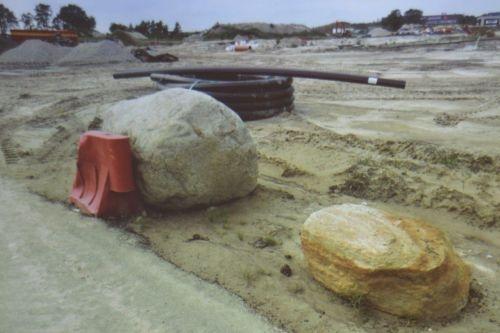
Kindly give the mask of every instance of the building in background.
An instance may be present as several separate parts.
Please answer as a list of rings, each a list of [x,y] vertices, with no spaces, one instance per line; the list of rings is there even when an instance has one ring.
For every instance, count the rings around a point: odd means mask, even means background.
[[[455,25],[459,23],[459,15],[452,15],[443,14],[439,15],[423,16],[423,19],[424,25],[429,26],[450,25]]]
[[[478,25],[482,26],[493,27],[499,27],[500,25],[500,12],[494,12],[492,13],[488,13],[478,17]]]

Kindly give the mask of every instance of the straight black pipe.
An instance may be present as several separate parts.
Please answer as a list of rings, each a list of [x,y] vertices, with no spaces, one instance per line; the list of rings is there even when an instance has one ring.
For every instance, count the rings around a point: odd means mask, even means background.
[[[361,84],[367,84],[371,85],[404,89],[406,85],[406,81],[365,76],[331,72],[293,69],[273,68],[259,67],[190,67],[186,68],[181,68],[138,70],[134,70],[119,72],[112,75],[116,79],[133,78],[144,77],[148,77],[152,74],[193,75],[225,75],[229,74],[256,75],[267,75],[315,79],[346,82]]]

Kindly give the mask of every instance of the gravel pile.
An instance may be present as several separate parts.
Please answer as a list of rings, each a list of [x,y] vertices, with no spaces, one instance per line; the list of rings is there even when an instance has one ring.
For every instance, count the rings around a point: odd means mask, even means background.
[[[126,62],[137,62],[138,60],[131,54],[130,50],[113,41],[107,40],[95,43],[83,43],[74,48],[63,57],[58,60],[55,64],[62,65],[75,65],[100,64]]]
[[[17,47],[7,51],[0,55],[0,64],[5,65],[41,66],[48,65],[58,60],[66,55],[72,49],[67,47],[62,47],[38,40],[28,40]]]

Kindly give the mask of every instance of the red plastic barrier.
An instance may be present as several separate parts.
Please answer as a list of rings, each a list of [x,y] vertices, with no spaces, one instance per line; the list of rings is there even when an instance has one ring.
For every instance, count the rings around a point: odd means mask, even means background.
[[[77,172],[69,200],[83,212],[92,215],[102,217],[114,217],[132,215],[138,213],[142,208],[135,184],[132,167],[132,155],[128,137],[99,131],[88,131],[82,135],[79,142],[77,168]]]

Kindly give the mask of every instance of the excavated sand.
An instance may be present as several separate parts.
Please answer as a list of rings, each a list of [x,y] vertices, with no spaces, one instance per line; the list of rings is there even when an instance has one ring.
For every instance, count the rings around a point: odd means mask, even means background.
[[[499,332],[500,256],[500,170],[500,112],[498,94],[500,87],[500,43],[481,41],[475,50],[463,51],[464,45],[436,47],[407,48],[400,50],[331,51],[332,40],[321,40],[311,46],[262,52],[228,53],[218,41],[164,46],[161,51],[176,53],[186,66],[262,66],[313,69],[365,74],[375,71],[389,78],[408,80],[407,90],[398,90],[350,84],[298,79],[294,81],[296,108],[291,114],[246,123],[256,144],[259,157],[258,188],[249,196],[215,208],[163,214],[151,213],[129,221],[126,227],[145,237],[157,254],[181,268],[220,285],[238,295],[257,311],[288,331],[301,332],[441,332]],[[364,202],[373,207],[389,210],[403,216],[428,221],[445,232],[459,255],[471,267],[473,280],[468,304],[455,319],[443,321],[410,321],[367,308],[358,302],[344,300],[317,283],[308,272],[300,247],[300,227],[312,212],[335,204]],[[149,79],[113,81],[112,72],[130,69],[129,63],[109,66],[75,68],[70,71],[11,72],[0,74],[0,173],[25,185],[32,191],[51,200],[66,202],[75,173],[76,143],[81,132],[98,128],[105,105],[150,94],[156,91]],[[442,112],[458,118],[455,125],[444,126],[435,120]],[[366,38],[362,42],[371,45],[387,42],[388,38]],[[285,264],[290,267],[291,277],[280,273]],[[397,43],[413,40],[418,37],[398,37]],[[152,68],[147,64],[133,65],[142,68]]]

